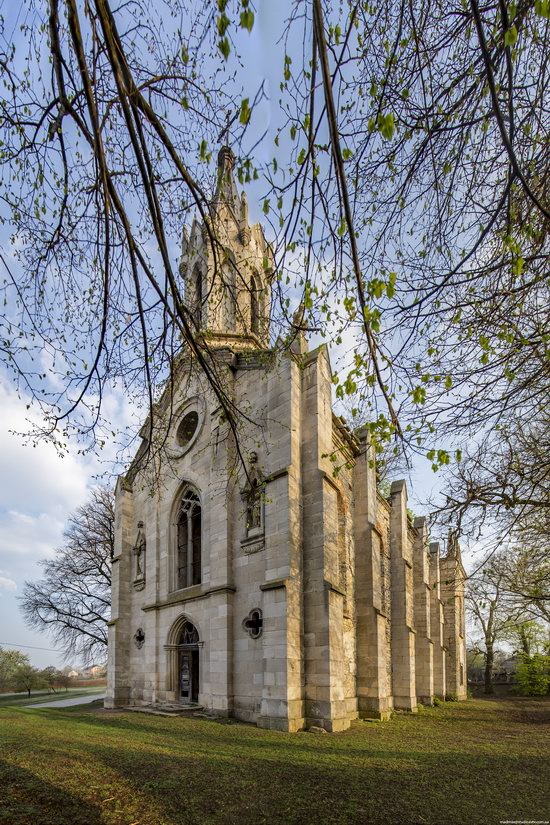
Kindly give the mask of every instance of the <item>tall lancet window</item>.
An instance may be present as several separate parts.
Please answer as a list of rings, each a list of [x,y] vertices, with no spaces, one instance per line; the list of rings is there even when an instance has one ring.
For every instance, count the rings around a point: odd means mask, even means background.
[[[234,331],[236,323],[236,271],[234,262],[227,262],[223,267],[222,272],[224,295],[224,322],[226,331]]]
[[[176,587],[180,589],[201,583],[201,510],[199,497],[192,487],[186,486],[181,497],[177,520],[177,554]]]
[[[192,310],[195,323],[197,329],[201,329],[203,322],[203,298],[202,275],[200,268],[196,265],[193,275],[193,294],[192,298],[193,306]]]
[[[252,333],[257,334],[259,333],[259,307],[258,296],[257,283],[254,277],[251,277],[250,286],[250,329]]]

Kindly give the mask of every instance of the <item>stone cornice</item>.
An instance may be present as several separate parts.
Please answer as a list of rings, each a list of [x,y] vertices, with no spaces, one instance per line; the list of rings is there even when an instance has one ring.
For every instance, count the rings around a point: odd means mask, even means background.
[[[176,593],[166,599],[161,600],[152,604],[146,605],[140,609],[145,612],[162,609],[166,607],[182,604],[200,599],[207,598],[217,593],[235,593],[236,587],[232,585],[217,586],[219,587],[202,588],[197,592],[195,587],[188,589],[194,592],[182,592]]]
[[[287,578],[281,578],[273,580],[260,584],[260,590],[263,591],[285,588],[287,587]]]

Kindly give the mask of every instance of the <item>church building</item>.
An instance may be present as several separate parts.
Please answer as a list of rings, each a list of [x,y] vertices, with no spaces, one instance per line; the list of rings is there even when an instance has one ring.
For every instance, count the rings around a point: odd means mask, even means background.
[[[158,421],[141,432],[143,443],[127,474],[119,479],[116,490],[115,553],[112,568],[112,615],[109,627],[107,707],[180,704],[290,732],[317,725],[331,732],[345,730],[356,717],[386,719],[394,708],[415,712],[418,703],[431,704],[436,696],[466,699],[464,573],[457,541],[450,540],[445,557],[429,538],[427,520],[408,516],[406,482],[395,481],[387,498],[380,493],[366,430],[353,431],[333,412],[331,367],[326,345],[309,350],[302,333],[285,349],[271,347],[269,329],[271,286],[275,275],[273,257],[260,224],[249,226],[245,194],[239,196],[233,175],[234,157],[229,147],[220,149],[218,181],[214,203],[215,231],[195,220],[183,237],[180,271],[187,306],[212,355],[211,362],[244,423],[237,444],[221,404],[192,355],[181,355],[174,365],[174,377],[155,409]],[[143,464],[151,431],[167,433],[159,475],[152,487]],[[218,239],[216,261],[212,252],[211,233]]]

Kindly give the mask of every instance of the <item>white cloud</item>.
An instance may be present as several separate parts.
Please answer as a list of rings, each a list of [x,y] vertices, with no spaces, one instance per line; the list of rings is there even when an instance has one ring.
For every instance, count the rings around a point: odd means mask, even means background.
[[[52,555],[54,548],[58,545],[62,535],[65,518],[69,513],[64,513],[59,516],[45,512],[34,515],[25,513],[15,510],[10,510],[6,512],[0,512],[0,559],[12,564],[17,557],[25,557],[35,560]]]
[[[0,505],[3,509],[35,514],[57,508],[60,513],[69,510],[84,499],[90,468],[83,462],[79,463],[71,454],[61,458],[51,443],[40,443],[35,446],[25,443],[23,438],[14,434],[29,429],[26,405],[6,382],[0,380],[0,391],[2,398],[0,441],[1,470],[0,475]]]
[[[11,591],[15,591],[17,589],[17,585],[15,581],[7,576],[9,575],[2,575],[6,572],[0,569],[0,589]]]

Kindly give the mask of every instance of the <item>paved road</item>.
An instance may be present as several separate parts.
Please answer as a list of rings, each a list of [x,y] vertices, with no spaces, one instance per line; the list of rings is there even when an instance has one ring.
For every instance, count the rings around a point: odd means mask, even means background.
[[[57,708],[70,707],[89,703],[101,699],[102,701],[105,697],[105,694],[90,694],[88,695],[75,698],[70,698],[47,702],[38,703],[36,704],[26,705],[27,708]]]

